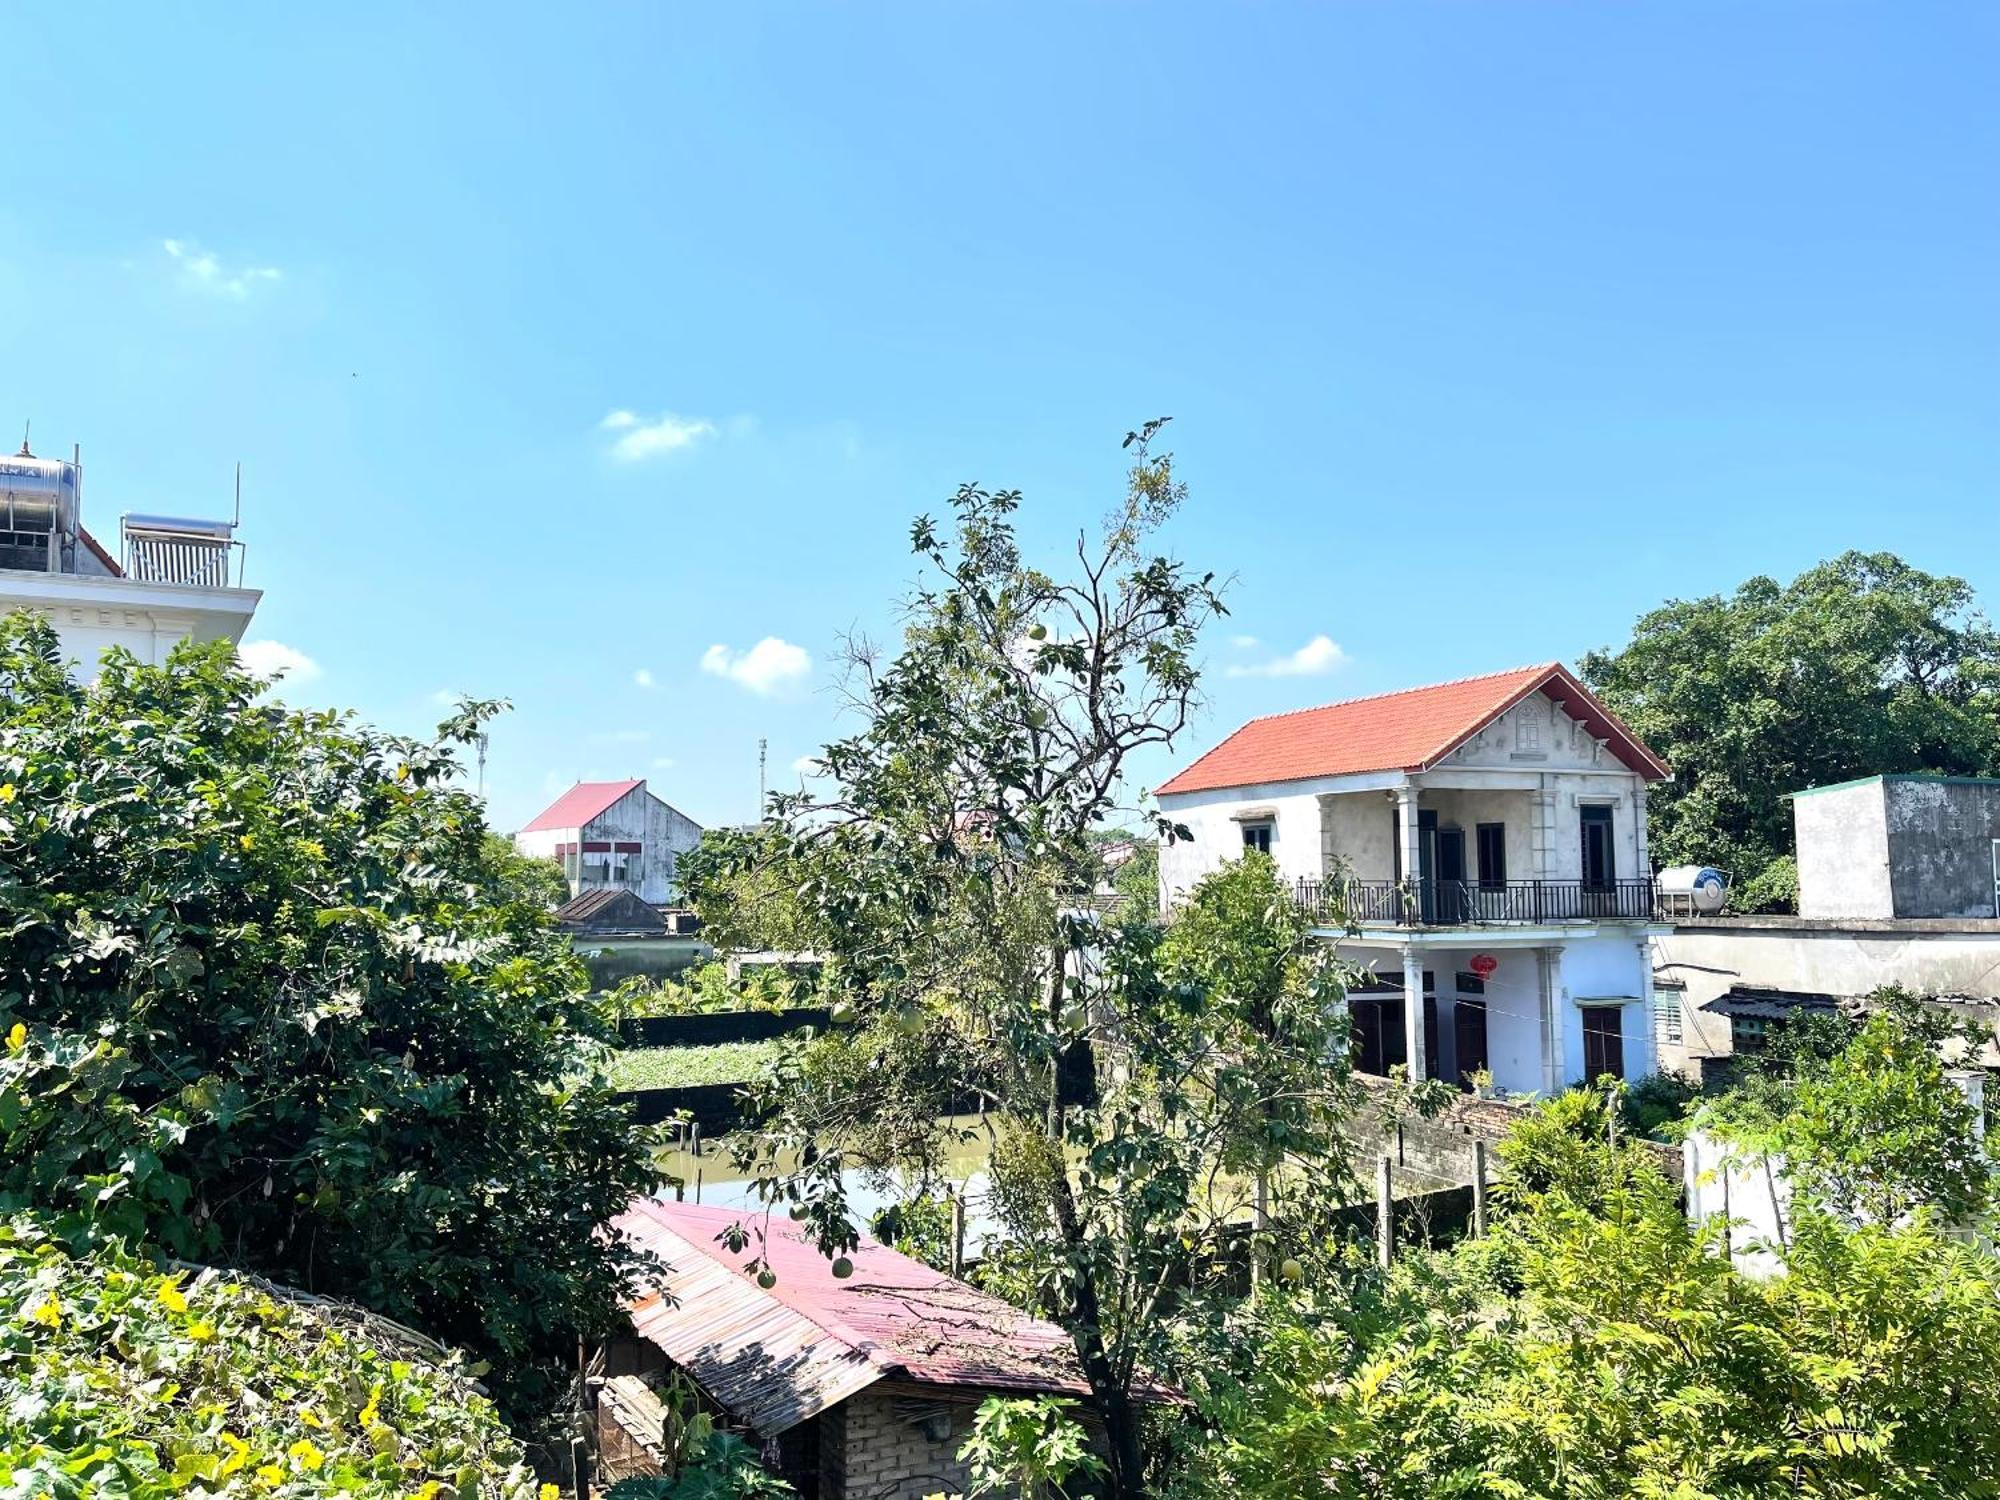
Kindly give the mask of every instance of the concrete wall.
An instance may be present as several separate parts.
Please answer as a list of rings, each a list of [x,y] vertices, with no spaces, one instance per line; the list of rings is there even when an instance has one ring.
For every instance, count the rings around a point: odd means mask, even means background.
[[[88,574],[47,574],[0,569],[0,615],[22,609],[43,616],[55,627],[65,656],[80,667],[92,668],[107,650],[119,646],[147,664],[162,664],[173,647],[186,639],[240,641],[261,596],[258,591],[143,583],[121,578]]]
[[[1671,933],[1652,938],[1652,957],[1657,977],[1683,983],[1683,1043],[1678,1052],[1689,1068],[1701,1056],[1729,1056],[1733,1050],[1727,1019],[1702,1012],[1701,1006],[1738,984],[1859,998],[1894,983],[1920,993],[2000,998],[2000,919],[1835,921],[1773,916],[1713,919],[1677,924]]]
[[[1243,853],[1243,814],[1269,813],[1273,830],[1271,854],[1286,882],[1322,877],[1324,846],[1319,792],[1326,782],[1295,782],[1160,797],[1161,814],[1189,828],[1194,838],[1161,845],[1160,891],[1164,910],[1184,897],[1201,878]]]
[[[1810,791],[1793,797],[1793,808],[1800,886],[1799,915],[1817,918],[1887,918],[1894,915],[1882,782],[1871,781]]]
[[[970,1468],[956,1454],[969,1432],[982,1393],[941,1393],[877,1385],[841,1404],[840,1475],[842,1500],[919,1500],[938,1493],[961,1494],[971,1490]],[[941,1404],[951,1417],[950,1434],[942,1441],[934,1441],[896,1409],[898,1400]]]
[[[699,845],[702,833],[701,827],[653,794],[641,783],[581,829],[540,829],[515,834],[516,849],[532,858],[554,858],[554,851],[564,843],[599,842],[639,842],[642,848],[641,878],[635,892],[648,903],[667,904],[679,898],[675,875],[678,856]],[[602,881],[572,881],[572,894],[600,887]],[[597,855],[585,859],[603,860],[607,856]]]
[[[1650,1003],[1649,946],[1642,937],[1608,936],[1566,943],[1562,946],[1559,967],[1562,1069],[1558,1080],[1561,1085],[1592,1081],[1585,1076],[1582,1006],[1620,1001],[1624,1077],[1634,1082],[1656,1071],[1655,1020]]]
[[[1895,917],[2000,917],[1996,902],[1995,841],[2000,839],[2000,781],[1887,778],[1883,787]]]

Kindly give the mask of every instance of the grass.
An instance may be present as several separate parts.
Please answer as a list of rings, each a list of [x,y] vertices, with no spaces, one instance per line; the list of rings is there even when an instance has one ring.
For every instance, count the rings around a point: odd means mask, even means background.
[[[698,1085],[744,1083],[757,1076],[777,1057],[786,1039],[774,1038],[761,1041],[717,1044],[705,1046],[625,1049],[612,1060],[611,1080],[616,1089],[627,1090],[689,1087]]]

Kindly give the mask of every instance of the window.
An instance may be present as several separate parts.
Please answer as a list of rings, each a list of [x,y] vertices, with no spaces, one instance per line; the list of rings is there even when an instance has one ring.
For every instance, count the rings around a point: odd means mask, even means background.
[[[1477,874],[1480,887],[1487,890],[1504,889],[1507,878],[1505,825],[1500,823],[1480,823],[1476,829]]]
[[[1589,1084],[1606,1074],[1619,1079],[1624,1078],[1622,1024],[1622,1006],[1588,1006],[1581,1008],[1584,1050],[1584,1083]]]
[[[1585,890],[1603,892],[1614,888],[1616,875],[1615,847],[1613,837],[1613,809],[1609,806],[1597,805],[1580,807],[1581,860],[1582,882]]]
[[[1543,748],[1542,725],[1541,719],[1525,703],[1516,713],[1516,752],[1539,753]]]
[[[1274,826],[1270,821],[1260,823],[1247,823],[1242,826],[1243,847],[1268,855],[1271,851]]]
[[[1655,993],[1655,1000],[1659,1039],[1665,1044],[1680,1045],[1683,1041],[1682,992],[1679,988],[1658,988]]]

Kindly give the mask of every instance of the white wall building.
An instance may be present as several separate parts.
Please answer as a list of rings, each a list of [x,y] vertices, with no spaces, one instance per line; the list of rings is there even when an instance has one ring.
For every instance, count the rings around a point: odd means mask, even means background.
[[[159,664],[181,640],[239,642],[261,597],[258,591],[230,585],[231,566],[241,557],[232,522],[127,515],[121,522],[121,557],[113,557],[81,523],[81,464],[33,455],[24,443],[21,453],[0,459],[0,614],[28,609],[53,623],[67,656],[81,668],[91,668],[111,646],[124,647],[145,663]]]
[[[678,899],[677,859],[701,841],[701,827],[647,789],[644,779],[578,783],[514,836],[517,849],[526,856],[553,859],[562,866],[573,897],[592,890],[620,888],[632,891],[649,903],[666,904]]]
[[[1359,1067],[1378,1074],[1403,1063],[1413,1078],[1440,1077],[1459,1083],[1483,1066],[1504,1091],[1550,1093],[1605,1072],[1636,1079],[1657,1070],[1650,936],[1655,928],[1655,892],[1646,845],[1646,787],[1668,769],[1562,666],[1551,664],[1253,720],[1157,790],[1160,813],[1193,835],[1161,847],[1161,900],[1169,909],[1197,880],[1249,846],[1268,853],[1344,955],[1372,968],[1380,988],[1350,995]]]

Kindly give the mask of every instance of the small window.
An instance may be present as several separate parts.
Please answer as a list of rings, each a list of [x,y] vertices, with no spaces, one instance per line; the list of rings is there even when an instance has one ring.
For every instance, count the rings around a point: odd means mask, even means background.
[[[1505,825],[1500,823],[1480,823],[1476,828],[1478,881],[1482,889],[1497,890],[1505,888],[1507,879]]]
[[[1662,988],[1655,991],[1655,998],[1660,1040],[1666,1044],[1680,1045],[1683,1040],[1682,992],[1677,988]]]
[[[1543,748],[1542,724],[1540,717],[1530,712],[1525,705],[1516,715],[1516,750],[1524,752],[1537,752]]]
[[[1242,833],[1244,847],[1268,855],[1271,851],[1274,826],[1271,822],[1243,824]]]

